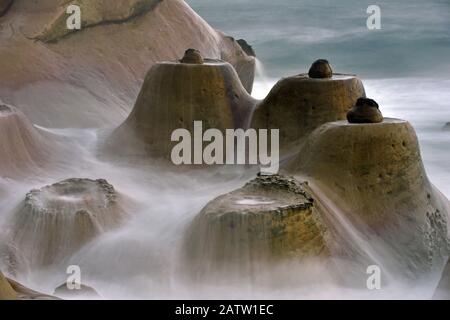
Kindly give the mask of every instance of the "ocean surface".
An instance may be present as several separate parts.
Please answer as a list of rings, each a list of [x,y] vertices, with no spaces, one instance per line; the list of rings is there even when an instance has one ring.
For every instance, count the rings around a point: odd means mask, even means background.
[[[444,129],[445,124],[450,121],[450,0],[421,1],[417,0],[404,1],[328,0],[281,0],[277,1],[263,0],[188,0],[189,4],[206,20],[213,26],[237,38],[245,38],[254,48],[260,63],[253,96],[263,98],[280,77],[306,72],[313,61],[320,58],[328,59],[336,72],[356,74],[364,81],[368,97],[376,99],[385,116],[406,119],[413,124],[418,134],[427,171],[431,180],[450,198],[450,128]],[[371,30],[367,29],[368,5],[378,5],[381,10],[381,30]]]

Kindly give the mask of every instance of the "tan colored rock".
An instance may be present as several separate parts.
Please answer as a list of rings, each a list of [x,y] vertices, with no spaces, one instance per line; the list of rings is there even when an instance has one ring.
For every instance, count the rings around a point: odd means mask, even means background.
[[[60,300],[59,298],[49,295],[44,294],[33,290],[27,287],[12,279],[7,279],[13,289],[16,293],[18,297],[18,299],[23,300]]]
[[[187,235],[185,252],[195,275],[202,277],[208,272],[222,272],[250,274],[258,264],[285,259],[304,259],[314,257],[325,257],[329,255],[327,239],[327,230],[312,198],[307,191],[307,185],[291,178],[279,176],[260,176],[247,184],[242,188],[221,196],[210,202],[200,213],[193,222]]]
[[[358,98],[365,96],[365,91],[361,80],[354,76],[335,73],[332,78],[315,79],[303,74],[282,79],[276,84],[269,94],[258,107],[253,116],[252,127],[256,129],[280,129],[280,145],[282,149],[289,149],[290,145],[304,138],[315,129],[325,123],[345,119],[348,111],[354,106]]]
[[[14,291],[10,284],[1,272],[0,273],[0,300],[14,300],[18,299],[17,293]]]
[[[125,215],[119,202],[119,198],[113,187],[104,180],[74,179],[70,179],[39,189],[30,191],[13,218],[12,231],[12,242],[31,267],[35,266],[50,265],[72,254],[101,233],[108,231],[120,225]]]
[[[233,67],[224,61],[206,59],[203,64],[172,62],[159,63],[152,67],[147,75],[140,93],[133,110],[128,118],[111,136],[108,140],[108,147],[115,155],[148,156],[170,159],[172,149],[179,142],[171,142],[171,136],[175,129],[184,128],[193,133],[194,121],[202,121],[203,131],[212,128],[219,129],[224,133],[226,129],[248,128],[252,111],[256,102],[244,89]]]
[[[247,55],[236,41],[213,29],[182,0],[164,0],[152,7],[153,0],[123,0],[119,1],[99,0],[80,0],[87,7],[85,19],[94,19],[89,26],[61,37],[57,36],[53,42],[34,41],[36,37],[60,33],[57,28],[62,22],[68,2],[64,0],[16,0],[13,9],[1,19],[3,27],[0,32],[0,97],[5,101],[18,106],[32,122],[44,127],[83,127],[116,126],[123,122],[131,110],[141,87],[146,72],[157,62],[178,60],[189,47],[200,51],[205,58],[220,59],[230,62],[236,69],[246,89],[250,92],[253,84],[255,58]]]
[[[199,64],[203,64],[204,62],[204,60],[199,51],[194,49],[188,49],[183,57],[180,61],[182,63]]]
[[[404,271],[416,271],[438,266],[448,253],[449,245],[447,234],[447,216],[450,212],[448,200],[430,183],[425,172],[420,153],[417,137],[411,125],[406,121],[395,119],[385,119],[383,123],[359,124],[351,124],[346,121],[333,122],[323,125],[310,135],[294,160],[287,167],[287,171],[311,182],[319,193],[324,194],[349,221],[374,233],[387,243],[408,266]]]
[[[11,106],[0,103],[0,176],[6,178],[16,178],[26,176],[32,172],[38,170],[46,165],[51,158],[52,149],[47,138],[43,137],[40,133],[19,110]]]
[[[378,104],[374,100],[365,98],[359,98],[355,105],[347,114],[347,118],[350,123],[379,123],[383,121],[383,116],[379,109]]]

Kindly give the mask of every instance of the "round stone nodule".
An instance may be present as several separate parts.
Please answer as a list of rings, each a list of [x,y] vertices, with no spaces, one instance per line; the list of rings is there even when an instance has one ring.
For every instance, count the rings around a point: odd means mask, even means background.
[[[194,49],[189,49],[187,50],[186,50],[184,55],[182,59],[180,61],[181,63],[194,64],[203,64],[204,62],[204,60],[201,54],[198,50]]]
[[[321,79],[332,78],[333,74],[333,71],[328,61],[324,59],[319,59],[314,62],[311,67],[308,74],[310,78]]]
[[[119,225],[125,215],[118,202],[118,196],[113,187],[106,180],[74,179],[69,179],[42,188],[30,191],[16,214],[13,226],[13,234],[12,241],[31,265],[49,265],[62,259],[75,252],[98,235]]]
[[[358,124],[367,123],[379,123],[383,122],[383,116],[379,109],[379,105],[372,99],[364,98],[359,98],[356,103],[356,104],[347,114],[347,118],[349,123],[360,123]]]

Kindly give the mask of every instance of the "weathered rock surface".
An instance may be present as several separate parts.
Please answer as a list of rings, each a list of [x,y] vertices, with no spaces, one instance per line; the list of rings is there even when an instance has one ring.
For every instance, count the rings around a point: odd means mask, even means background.
[[[11,279],[7,279],[13,289],[16,293],[18,297],[18,299],[23,300],[60,300],[60,299],[54,296],[48,295],[35,291],[24,286],[18,282],[16,281]]]
[[[203,131],[212,128],[221,130],[224,134],[225,129],[248,128],[252,111],[256,102],[244,89],[234,69],[230,64],[223,61],[206,59],[202,64],[171,62],[158,63],[149,70],[133,110],[127,120],[112,134],[107,143],[110,150],[117,155],[140,156],[151,156],[155,158],[165,158],[170,159],[172,148],[179,142],[171,142],[171,136],[174,130],[181,128],[188,129],[193,136],[194,121],[202,121]]]
[[[17,108],[0,103],[0,176],[4,178],[15,178],[28,175],[29,173],[45,166],[51,158],[51,149],[48,139],[44,138],[41,134]]]
[[[347,114],[347,118],[350,123],[379,123],[383,121],[383,116],[380,110],[378,104],[374,100],[365,98],[359,98],[356,103],[356,104]]]
[[[253,116],[252,127],[256,129],[280,129],[280,145],[282,149],[286,149],[292,144],[305,137],[315,129],[325,123],[345,119],[348,111],[354,106],[358,98],[366,96],[362,82],[357,77],[350,75],[334,74],[332,78],[323,78],[319,79],[311,78],[306,74],[301,74],[296,76],[281,79],[274,87],[269,94],[258,107]]]
[[[80,0],[85,27],[78,31],[69,32],[61,26],[68,15],[64,13],[69,3],[64,0],[16,0],[9,13],[2,18],[2,27],[0,31],[0,96],[4,101],[18,106],[33,123],[46,127],[84,127],[117,126],[127,117],[139,92],[146,72],[157,62],[178,60],[189,47],[200,51],[205,58],[226,60],[234,66],[245,88],[250,92],[253,84],[255,58],[246,54],[237,41],[213,29],[182,0],[123,0],[119,1],[99,0]],[[36,36],[51,42],[36,41]]]
[[[120,205],[118,196],[113,187],[104,180],[74,179],[69,179],[58,183],[38,189],[30,191],[13,218],[12,235],[12,242],[26,259],[30,266],[50,265],[72,254],[99,234],[118,226],[124,218],[124,213]]]
[[[308,138],[298,155],[287,168],[288,172],[307,179],[322,193],[326,195],[351,222],[358,226],[363,226],[383,239],[406,265],[405,272],[413,272],[439,266],[448,254],[449,246],[447,235],[447,218],[449,211],[449,202],[428,180],[422,162],[417,137],[411,125],[406,121],[394,119],[385,119],[383,123],[367,124],[351,124],[346,121],[328,123],[315,130]]]
[[[0,0],[0,17],[4,15],[6,13],[13,3],[13,0]]]
[[[214,199],[205,207],[193,222],[187,236],[185,252],[195,274],[200,277],[209,272],[234,272],[248,274],[258,263],[288,258],[301,259],[310,257],[327,256],[328,252],[326,228],[315,206],[314,201],[306,190],[306,185],[291,178],[279,176],[261,176],[247,184],[242,188]]]
[[[10,284],[1,272],[0,273],[0,300],[14,300],[18,299],[17,293],[14,291]]]

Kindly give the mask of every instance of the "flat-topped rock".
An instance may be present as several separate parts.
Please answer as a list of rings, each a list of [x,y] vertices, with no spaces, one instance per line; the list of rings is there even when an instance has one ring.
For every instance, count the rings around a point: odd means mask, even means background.
[[[314,206],[314,201],[305,189],[305,185],[292,178],[277,176],[260,176],[248,183],[242,188],[221,196],[210,202],[200,213],[191,225],[186,242],[186,255],[193,265],[193,270],[199,277],[204,272],[211,272],[223,270],[235,270],[244,274],[250,271],[258,262],[283,258],[292,258],[299,259],[311,257],[324,256],[328,254],[326,242],[326,231],[321,218]]]
[[[30,191],[14,217],[12,242],[20,251],[22,256],[26,258],[30,265],[50,265],[73,253],[101,233],[119,226],[125,216],[119,202],[119,197],[111,184],[104,180],[76,179],[69,179],[64,181],[38,189]]]
[[[171,141],[172,133],[177,129],[183,128],[188,130],[193,134],[194,121],[202,121],[203,131],[212,128],[221,130],[224,134],[226,129],[248,128],[252,111],[256,102],[246,91],[242,85],[234,69],[229,63],[219,60],[204,59],[203,63],[161,62],[151,68],[147,75],[132,112],[123,124],[115,130],[107,142],[109,148],[115,155],[133,155],[150,156],[156,158],[170,158],[172,148],[178,143]]]
[[[316,129],[308,138],[296,157],[287,168],[288,172],[308,179],[324,194],[352,221],[357,224],[362,223],[392,246],[393,250],[398,251],[398,256],[404,255],[403,260],[412,271],[438,265],[447,254],[449,247],[447,232],[448,201],[428,180],[422,161],[417,137],[413,128],[407,121],[385,118],[383,123],[352,124],[345,121],[331,122]]]
[[[291,144],[304,138],[315,129],[325,123],[340,120],[346,119],[347,113],[355,104],[358,98],[366,96],[362,81],[355,76],[335,73],[331,77],[319,78],[311,78],[307,73],[281,79],[273,88],[265,99],[258,106],[253,116],[252,127],[258,129],[280,129],[280,145],[283,150]]]

